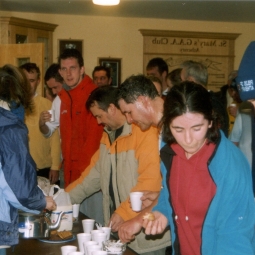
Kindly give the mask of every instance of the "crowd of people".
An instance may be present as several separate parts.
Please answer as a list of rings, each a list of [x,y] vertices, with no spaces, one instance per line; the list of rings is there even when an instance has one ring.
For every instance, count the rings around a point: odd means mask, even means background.
[[[58,56],[58,62],[51,65],[46,71],[44,77],[46,98],[38,95],[36,91],[41,79],[41,73],[36,63],[26,63],[19,67],[7,65],[0,68],[0,211],[0,255],[4,245],[12,246],[18,244],[18,210],[39,214],[43,209],[54,210],[56,205],[52,197],[45,197],[37,185],[37,176],[43,176],[49,179],[51,184],[57,184],[69,193],[72,204],[81,204],[80,211],[104,225],[110,225],[114,234],[136,252],[143,255],[210,255],[255,254],[255,215],[254,188],[251,168],[254,164],[252,152],[255,142],[251,138],[254,131],[254,110],[255,90],[249,82],[250,93],[247,93],[247,78],[250,82],[255,75],[245,72],[247,65],[255,65],[247,56],[255,56],[255,44],[251,45],[243,59],[239,70],[231,72],[226,85],[218,92],[208,91],[208,69],[203,63],[190,60],[185,61],[177,68],[169,71],[169,67],[165,60],[159,57],[151,59],[146,66],[146,75],[139,74],[130,76],[117,88],[112,85],[111,69],[104,66],[96,66],[92,73],[92,78],[85,74],[84,59],[77,49],[66,49]],[[142,191],[142,210],[138,212],[133,211],[130,205],[129,194],[134,191]]]

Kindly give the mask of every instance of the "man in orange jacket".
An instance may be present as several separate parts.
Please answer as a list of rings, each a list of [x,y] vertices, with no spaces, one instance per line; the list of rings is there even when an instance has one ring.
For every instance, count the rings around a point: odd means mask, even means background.
[[[96,87],[90,77],[85,74],[84,61],[80,52],[75,49],[65,49],[60,55],[58,60],[60,67],[59,72],[64,81],[63,89],[59,93],[60,103],[59,107],[60,111],[60,119],[53,122],[49,122],[50,116],[48,112],[42,112],[40,120],[40,129],[46,136],[50,134],[55,127],[59,125],[61,138],[61,145],[63,160],[65,186],[78,179],[85,168],[89,165],[91,157],[99,147],[100,139],[102,135],[103,128],[97,124],[96,120],[89,111],[85,108],[85,104],[90,94]],[[96,203],[88,204],[86,209],[84,212],[87,216],[95,218],[95,215],[87,209],[98,206],[99,202],[102,204],[102,199],[100,196],[100,200],[96,200]]]

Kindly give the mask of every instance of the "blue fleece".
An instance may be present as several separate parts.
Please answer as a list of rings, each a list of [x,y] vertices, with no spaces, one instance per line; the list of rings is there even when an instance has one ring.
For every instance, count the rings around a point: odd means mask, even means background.
[[[251,173],[249,165],[246,159],[240,150],[227,139],[221,131],[221,141],[209,165],[209,171],[217,187],[215,196],[212,201],[209,207],[202,230],[202,250],[201,254],[206,255],[255,255],[255,234],[254,230],[255,224],[255,204],[252,189]],[[160,194],[158,203],[153,209],[153,211],[158,211],[164,214],[167,218],[170,226],[173,244],[175,240],[175,230],[174,221],[172,215],[172,208],[169,202],[169,192],[167,186],[168,179],[166,181],[167,170],[163,162],[161,164],[161,170],[163,178],[163,188]],[[174,154],[169,154],[170,158]]]

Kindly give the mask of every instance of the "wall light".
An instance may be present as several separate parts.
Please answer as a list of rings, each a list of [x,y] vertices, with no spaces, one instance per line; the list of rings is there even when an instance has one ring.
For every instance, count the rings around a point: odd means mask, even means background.
[[[118,5],[120,1],[121,0],[93,0],[93,2],[94,4],[107,6]]]

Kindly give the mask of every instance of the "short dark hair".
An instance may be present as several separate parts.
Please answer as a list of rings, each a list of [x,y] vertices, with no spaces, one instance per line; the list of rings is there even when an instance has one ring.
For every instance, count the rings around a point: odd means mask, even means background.
[[[94,77],[94,73],[98,71],[105,71],[106,72],[106,76],[108,77],[109,80],[111,77],[111,72],[110,68],[109,68],[105,66],[96,66],[93,71],[92,74],[93,79]]]
[[[193,60],[190,60],[183,62],[181,65],[182,68],[185,69],[186,73],[185,72],[186,76],[185,79],[186,79],[190,76],[194,78],[195,82],[202,85],[207,86],[208,80],[208,73],[207,68],[203,63],[194,61]]]
[[[178,68],[176,69],[175,69],[168,73],[167,78],[168,79],[170,80],[173,86],[178,85],[180,84],[182,80],[181,79],[181,74],[182,68]]]
[[[40,78],[40,70],[38,66],[37,67],[36,63],[32,63],[28,62],[30,63],[26,63],[20,66],[20,68],[25,70],[29,73],[34,73],[35,71],[38,75],[38,78]]]
[[[126,103],[134,103],[140,95],[141,96],[147,96],[152,99],[153,99],[158,96],[159,96],[158,92],[153,83],[149,78],[143,75],[133,75],[129,77],[120,85],[118,93],[117,100],[123,99]]]
[[[86,109],[88,110],[96,103],[97,103],[100,109],[107,112],[108,108],[109,108],[110,104],[114,104],[118,109],[117,98],[118,89],[113,87],[107,86],[102,86],[93,90],[88,99],[86,102]]]
[[[185,81],[176,86],[171,89],[167,95],[164,103],[164,107],[163,116],[161,122],[163,125],[163,138],[168,144],[176,143],[175,139],[171,132],[169,125],[175,118],[182,115],[187,112],[197,113],[202,114],[210,123],[212,120],[212,127],[208,129],[206,136],[209,142],[216,142],[218,138],[218,121],[217,121],[213,111],[213,107],[211,101],[210,93],[201,85],[189,81]]]
[[[61,60],[64,60],[70,58],[76,58],[78,63],[80,67],[83,67],[84,65],[84,61],[82,56],[80,52],[76,49],[66,49],[59,55],[58,59],[58,63],[60,66]]]
[[[157,57],[159,58],[154,58],[149,61],[146,67],[146,70],[149,70],[153,68],[158,67],[159,73],[162,74],[165,70],[167,74],[168,72],[168,66],[166,62],[161,58]]]
[[[56,63],[53,63],[53,64],[49,66],[49,67],[46,71],[44,77],[45,85],[46,83],[46,82],[52,78],[53,78],[58,82],[63,83],[63,79],[59,73],[60,65]]]
[[[156,82],[160,84],[161,88],[162,86],[162,82],[158,77],[149,75],[150,76],[146,76],[153,82]]]

